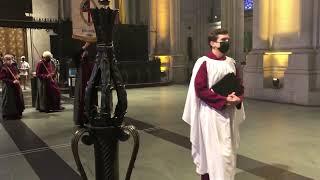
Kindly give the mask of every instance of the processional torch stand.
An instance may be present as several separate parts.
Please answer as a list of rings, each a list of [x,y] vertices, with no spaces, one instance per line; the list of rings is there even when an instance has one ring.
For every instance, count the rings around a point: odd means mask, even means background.
[[[99,9],[97,8],[91,9],[87,7],[89,1],[83,1],[81,6],[82,10],[90,13],[92,17],[96,32],[97,42],[97,48],[96,63],[86,88],[85,99],[85,111],[87,115],[87,121],[77,129],[72,140],[72,150],[77,167],[83,180],[87,180],[86,174],[80,160],[78,148],[79,140],[88,146],[93,144],[95,159],[95,168],[96,180],[119,180],[118,145],[119,140],[124,141],[128,140],[132,135],[134,142],[133,150],[126,175],[125,180],[130,180],[131,175],[138,152],[139,146],[139,135],[134,126],[128,126],[122,125],[127,108],[127,95],[122,77],[118,68],[116,62],[112,40],[112,35],[113,27],[118,11],[110,9],[107,5],[109,4],[109,0],[98,0],[99,3],[106,7]],[[113,86],[117,93],[117,97],[118,101],[112,117],[112,81]],[[101,104],[100,111],[98,111],[97,102],[98,97],[97,90],[98,85],[101,87]]]

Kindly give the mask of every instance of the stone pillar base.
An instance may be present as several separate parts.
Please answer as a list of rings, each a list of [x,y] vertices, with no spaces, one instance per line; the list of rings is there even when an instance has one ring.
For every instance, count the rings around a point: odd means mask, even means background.
[[[270,67],[264,67],[263,61],[264,51],[253,50],[247,57],[247,66],[244,68],[243,77],[245,89],[245,97],[276,102],[297,104],[299,105],[316,106],[320,105],[320,83],[316,83],[320,80],[320,71],[317,67],[316,59],[318,59],[317,53],[311,49],[305,49],[301,50],[289,50],[293,53],[288,56],[288,66],[285,67],[284,76],[281,80],[281,87],[274,87],[266,86],[266,74],[270,73]]]
[[[171,81],[178,84],[182,84],[187,82],[187,66],[185,56],[181,55],[172,55],[172,59],[170,78]]]

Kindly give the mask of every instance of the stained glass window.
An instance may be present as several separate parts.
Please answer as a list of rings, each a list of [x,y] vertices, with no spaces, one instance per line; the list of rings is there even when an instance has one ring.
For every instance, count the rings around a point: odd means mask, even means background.
[[[253,8],[253,0],[244,0],[244,9],[247,10],[252,10]]]

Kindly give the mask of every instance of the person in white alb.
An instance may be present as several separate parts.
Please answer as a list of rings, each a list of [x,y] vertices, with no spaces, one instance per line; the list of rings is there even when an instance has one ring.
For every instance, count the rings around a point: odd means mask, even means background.
[[[192,154],[193,160],[196,166],[196,172],[201,176],[201,180],[234,180],[236,168],[236,150],[239,144],[239,124],[245,119],[244,108],[242,102],[244,89],[239,74],[236,70],[235,60],[226,56],[230,43],[230,38],[227,31],[222,29],[216,29],[209,33],[208,40],[211,51],[206,55],[198,59],[195,64],[193,70],[188,92],[182,119],[190,125],[190,139],[192,146]]]
[[[28,79],[28,77],[30,66],[28,62],[26,60],[25,56],[22,56],[21,59],[20,70],[20,75],[23,85],[23,89],[26,90],[26,83]]]

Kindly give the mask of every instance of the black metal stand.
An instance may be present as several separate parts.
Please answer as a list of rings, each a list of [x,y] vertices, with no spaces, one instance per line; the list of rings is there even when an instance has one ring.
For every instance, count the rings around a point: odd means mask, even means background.
[[[134,148],[126,176],[126,180],[130,180],[130,178],[139,148],[139,138],[138,131],[132,126],[123,126],[122,124],[127,107],[127,96],[120,72],[117,67],[111,49],[104,46],[101,51],[98,51],[98,56],[96,65],[91,75],[86,91],[85,103],[89,121],[76,131],[72,140],[72,150],[79,171],[83,180],[87,180],[86,174],[82,166],[78,152],[78,144],[80,139],[82,138],[82,142],[87,145],[94,145],[95,162],[96,172],[96,180],[119,180],[118,155],[118,140],[125,141],[132,135],[134,142]],[[118,98],[118,102],[115,109],[114,115],[111,119],[112,95],[110,84],[112,79]],[[97,97],[97,82],[100,82],[100,78],[103,83],[102,85],[101,111],[98,113],[96,105],[94,102]],[[87,131],[88,135],[84,135]]]
[[[86,174],[81,163],[78,150],[78,145],[80,138],[85,144],[89,145],[93,144],[94,146],[95,159],[96,175],[96,180],[119,180],[119,175],[118,148],[118,144],[119,140],[124,141],[128,139],[130,135],[132,136],[134,141],[134,145],[132,154],[126,175],[125,180],[130,180],[135,161],[138,153],[139,145],[139,135],[136,129],[132,126],[123,126],[119,127],[114,127],[98,128],[88,127],[79,129],[76,131],[72,140],[72,149],[73,153],[78,169],[83,180],[87,180],[88,179]]]
[[[124,141],[128,140],[131,134],[134,141],[134,145],[133,150],[125,180],[130,180],[131,175],[137,155],[139,147],[139,135],[136,129],[132,126],[124,126],[122,125],[127,108],[127,95],[121,74],[117,66],[114,54],[114,49],[112,41],[112,35],[113,27],[118,11],[109,8],[95,9],[87,9],[86,5],[89,1],[83,1],[83,10],[90,11],[96,31],[97,43],[97,48],[96,63],[91,74],[90,80],[88,81],[85,94],[85,113],[87,114],[88,122],[84,122],[76,131],[72,140],[72,150],[79,171],[83,180],[87,180],[86,174],[81,163],[78,151],[78,145],[80,138],[85,145],[94,145],[96,180],[119,180],[118,144],[119,140]],[[116,91],[118,101],[112,118],[111,116],[113,107],[112,98],[112,84]],[[98,89],[97,86],[101,86],[101,103],[100,112],[97,106],[97,101],[98,97],[97,93]],[[100,0],[99,2],[103,4],[108,4],[108,0]]]

